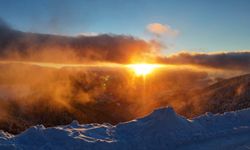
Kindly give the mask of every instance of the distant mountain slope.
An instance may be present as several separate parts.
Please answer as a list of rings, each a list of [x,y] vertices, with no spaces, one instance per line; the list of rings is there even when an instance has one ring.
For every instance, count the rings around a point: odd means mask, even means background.
[[[231,112],[219,115],[206,114],[192,120],[189,120],[175,113],[171,107],[158,109],[146,117],[113,126],[109,124],[79,124],[75,121],[69,125],[50,128],[46,128],[42,125],[35,126],[16,136],[4,132],[0,132],[0,149],[13,149],[32,150],[38,149],[43,150],[47,149],[74,150],[82,149],[89,150],[115,150],[119,149],[124,150],[130,149],[137,150],[152,150],[175,149],[183,150],[192,149],[225,149],[229,150],[240,149],[246,149],[250,144],[250,109],[243,110],[235,112]]]
[[[240,110],[241,109],[250,107],[250,74],[246,74],[241,76],[235,77],[229,79],[223,80],[208,87],[194,94],[195,96],[192,97],[190,102],[191,102],[192,109],[193,109],[195,113],[193,114],[201,114],[206,112],[221,113],[228,111]]]

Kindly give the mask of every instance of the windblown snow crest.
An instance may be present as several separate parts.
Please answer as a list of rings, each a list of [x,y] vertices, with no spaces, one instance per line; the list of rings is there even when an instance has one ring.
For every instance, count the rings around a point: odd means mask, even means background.
[[[32,127],[20,134],[15,136],[2,131],[0,134],[0,149],[41,149],[39,150],[48,149],[70,149],[75,150],[86,149],[97,150],[128,149],[141,150],[150,149],[148,150],[171,149],[221,149],[228,148],[235,149],[239,148],[243,149],[250,145],[250,109],[233,112],[229,112],[222,114],[213,114],[209,113],[191,120],[185,118],[175,113],[175,111],[170,107],[165,107],[156,110],[147,116],[129,122],[121,123],[115,126],[108,124],[80,124],[76,121],[74,121],[70,124],[65,126],[59,126],[50,128],[46,128],[42,125]],[[211,147],[207,147],[208,144]]]

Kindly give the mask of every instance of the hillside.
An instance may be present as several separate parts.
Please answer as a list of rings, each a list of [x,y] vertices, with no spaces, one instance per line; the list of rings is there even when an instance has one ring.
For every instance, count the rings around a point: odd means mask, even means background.
[[[193,110],[194,110],[194,114],[198,115],[206,112],[221,113],[225,112],[230,111],[238,110],[250,107],[250,74],[246,74],[241,76],[235,77],[229,79],[223,80],[208,87],[194,94],[195,96],[191,97],[190,104]]]

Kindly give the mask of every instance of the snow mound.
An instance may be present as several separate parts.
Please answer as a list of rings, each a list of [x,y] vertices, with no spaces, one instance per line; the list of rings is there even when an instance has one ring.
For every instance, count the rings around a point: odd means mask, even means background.
[[[175,113],[175,111],[170,107],[166,107],[155,110],[147,116],[129,122],[121,123],[115,126],[108,124],[80,124],[76,121],[74,121],[70,124],[65,126],[59,126],[50,128],[46,128],[42,125],[32,127],[20,134],[15,136],[2,131],[0,133],[0,149],[41,150],[54,149],[62,150],[66,149],[73,150],[83,149],[88,150],[111,150],[119,149],[123,150],[131,149],[138,150],[181,149],[247,149],[250,145],[250,109],[247,109],[235,112],[230,112],[222,114],[215,114],[208,113],[199,117],[189,120]]]

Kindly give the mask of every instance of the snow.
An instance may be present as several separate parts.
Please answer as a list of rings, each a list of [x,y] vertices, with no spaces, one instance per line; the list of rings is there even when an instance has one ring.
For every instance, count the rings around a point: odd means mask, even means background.
[[[69,149],[76,150],[80,149],[89,150],[126,150],[130,149],[137,150],[159,150],[164,149],[191,150],[196,149],[200,150],[213,149],[242,150],[250,149],[250,109],[246,109],[234,112],[229,112],[222,114],[214,114],[208,113],[199,117],[189,120],[175,113],[175,111],[170,107],[165,107],[156,110],[144,117],[128,122],[118,124],[115,126],[108,124],[80,124],[76,121],[73,121],[70,125],[46,128],[42,125],[38,125],[30,128],[20,134],[15,136],[2,131],[0,133],[0,149],[41,150],[49,150],[47,149],[60,150]]]

